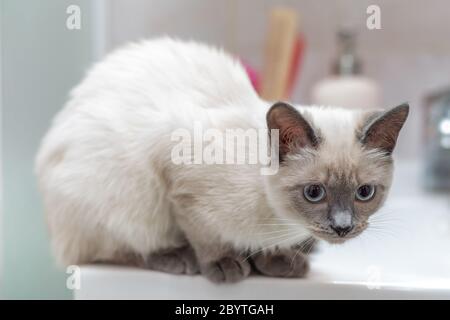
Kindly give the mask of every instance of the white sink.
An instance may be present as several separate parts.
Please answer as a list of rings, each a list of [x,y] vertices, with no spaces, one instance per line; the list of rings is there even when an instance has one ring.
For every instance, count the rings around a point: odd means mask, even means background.
[[[335,246],[320,244],[318,252],[311,256],[311,273],[307,279],[282,279],[253,276],[241,283],[230,285],[215,285],[200,276],[176,276],[150,271],[113,266],[82,266],[81,271],[81,289],[75,291],[75,299],[414,299],[419,298],[442,299],[450,299],[450,195],[425,194],[417,186],[417,166],[405,165],[397,172],[391,196],[386,205],[373,219],[386,219],[379,231],[369,230],[359,237],[342,245]]]

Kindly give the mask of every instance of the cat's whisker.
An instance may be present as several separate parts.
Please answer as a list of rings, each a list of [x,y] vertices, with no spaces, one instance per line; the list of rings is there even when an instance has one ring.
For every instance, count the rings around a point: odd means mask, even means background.
[[[365,233],[379,236],[387,237],[385,236],[392,237],[395,239],[398,238],[398,235],[394,232],[390,230],[383,228],[378,228],[373,226],[369,226],[366,231],[369,231]],[[380,238],[379,240],[381,240]]]
[[[298,221],[288,220],[264,220],[259,223],[260,224],[299,224]]]
[[[264,226],[302,226],[301,224],[295,223],[283,223],[279,224],[271,223],[269,224],[259,224],[257,225]]]
[[[291,261],[290,265],[292,269],[293,266],[293,262],[294,264],[295,259],[299,252],[301,252],[302,248],[301,247],[297,249],[296,252],[291,260]]]
[[[408,231],[408,228],[403,224],[388,223],[384,223],[372,222],[372,223],[368,224],[373,227],[388,229],[393,230],[400,231],[405,232],[403,231]]]
[[[309,237],[301,243],[300,246],[299,246],[302,251],[314,241],[315,241],[313,237]]]
[[[284,233],[290,231],[296,231],[291,228],[287,228],[278,230],[271,231],[258,233],[254,233],[261,236],[262,235],[267,235],[280,233]]]
[[[243,262],[247,260],[254,255],[261,252],[266,250],[272,247],[279,245],[288,241],[291,241],[300,236],[301,235],[295,234],[293,235],[291,234],[287,235],[285,236],[287,237],[283,237],[283,239],[277,242],[264,247],[254,252],[253,252],[245,258],[244,258]]]
[[[388,222],[400,222],[404,223],[405,222],[404,219],[396,215],[395,212],[388,212],[390,213],[383,212],[385,213],[378,213],[370,217],[369,221],[373,221]]]
[[[379,242],[386,238],[385,236],[375,233],[372,233],[371,236],[376,240],[374,241]]]
[[[310,254],[314,246],[314,241],[315,241],[312,237],[311,240],[312,238],[311,243],[308,244],[308,248],[306,253],[304,254],[307,256]]]
[[[407,231],[406,225],[407,225],[406,221],[403,219],[397,218],[387,217],[381,218],[377,217],[369,220],[369,224],[368,226],[372,228],[378,228],[396,230],[400,229],[403,232]]]
[[[260,224],[300,224],[296,221],[290,220],[264,220],[259,223]]]
[[[296,252],[291,260],[291,269],[292,267],[294,262],[297,255],[301,252],[303,252],[304,249],[309,246],[309,248],[308,253],[304,254],[307,256],[308,255],[310,250],[311,250],[312,246],[311,244],[315,241],[314,238],[310,237],[303,242],[302,243],[296,251]]]
[[[291,221],[265,221],[257,224],[260,225],[289,225],[298,224],[297,222]]]
[[[262,218],[262,220],[282,220],[295,221],[294,219],[288,218],[284,218],[273,217],[269,218]]]
[[[400,224],[395,223],[391,222],[384,222],[374,221],[370,221],[368,225],[368,226],[373,227],[389,229],[401,229],[404,231],[406,230],[405,225],[404,223]]]
[[[370,218],[369,223],[389,224],[389,225],[394,224],[403,224],[406,222],[399,219],[371,219]]]
[[[288,232],[284,232],[286,233],[275,235],[277,236],[269,237],[264,239],[263,242],[265,242],[276,239],[280,238],[287,235],[294,235],[299,233],[291,231],[290,231]]]

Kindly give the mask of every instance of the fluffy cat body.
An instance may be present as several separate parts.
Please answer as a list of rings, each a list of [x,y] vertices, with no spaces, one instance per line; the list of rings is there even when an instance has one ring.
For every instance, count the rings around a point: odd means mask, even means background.
[[[366,112],[332,108],[296,106],[296,110],[313,126],[322,143],[320,149],[304,148],[301,152],[286,154],[278,175],[266,176],[260,174],[260,165],[176,165],[171,160],[171,151],[175,143],[171,138],[173,131],[180,128],[192,130],[195,121],[205,127],[223,130],[230,128],[267,128],[266,117],[271,104],[258,98],[241,64],[221,51],[191,42],[183,42],[164,38],[129,45],[118,50],[96,65],[72,92],[69,102],[56,117],[42,144],[35,163],[55,255],[61,264],[79,264],[100,261],[125,263],[130,256],[142,260],[140,265],[151,264],[152,254],[191,245],[200,264],[200,270],[214,280],[210,270],[203,271],[202,265],[216,261],[229,252],[242,257],[257,251],[286,250],[314,235],[314,224],[307,225],[296,213],[300,208],[307,213],[309,207],[286,200],[290,192],[298,183],[326,179],[369,180],[383,179],[383,191],[372,211],[381,205],[389,188],[392,171],[391,161],[377,149],[369,150],[362,148],[357,136],[369,119]],[[239,265],[240,273],[248,273],[248,266]],[[183,270],[168,270],[178,273],[188,273],[186,264]]]

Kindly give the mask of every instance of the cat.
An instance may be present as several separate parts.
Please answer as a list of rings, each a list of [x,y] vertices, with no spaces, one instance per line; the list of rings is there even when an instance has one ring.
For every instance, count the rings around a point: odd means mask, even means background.
[[[43,199],[53,250],[58,262],[63,265],[94,263],[110,263],[131,265],[176,274],[202,274],[214,282],[235,282],[246,278],[252,270],[263,275],[283,277],[304,277],[309,269],[306,248],[318,239],[338,244],[357,236],[367,228],[368,218],[382,206],[390,188],[393,171],[393,151],[400,131],[408,115],[409,106],[404,104],[389,110],[350,110],[336,107],[294,106],[285,102],[266,102],[257,95],[240,63],[225,52],[202,44],[165,38],[160,38],[130,44],[117,50],[95,65],[80,84],[72,91],[68,102],[55,118],[39,149],[36,160],[36,172]],[[278,130],[278,151],[271,156],[279,161],[277,174],[261,175],[261,164],[175,164],[170,153],[178,142],[173,140],[172,133],[181,127],[191,131],[195,122],[222,132],[228,128]]]

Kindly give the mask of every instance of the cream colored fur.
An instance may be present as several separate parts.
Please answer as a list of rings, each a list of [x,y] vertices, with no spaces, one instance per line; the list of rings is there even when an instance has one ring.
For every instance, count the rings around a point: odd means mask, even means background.
[[[278,178],[260,176],[259,165],[174,165],[169,156],[174,143],[170,138],[173,131],[179,128],[192,128],[194,121],[200,121],[204,128],[266,128],[265,116],[270,104],[260,99],[253,89],[244,70],[236,60],[221,51],[191,42],[184,42],[163,38],[129,45],[113,53],[93,68],[79,86],[73,90],[65,107],[55,118],[49,131],[43,140],[36,161],[36,171],[42,193],[54,250],[59,262],[65,265],[103,260],[112,261],[119,255],[130,252],[145,256],[160,249],[178,246],[185,241],[185,235],[190,241],[212,244],[227,243],[238,249],[262,249],[269,244],[267,233],[279,230],[279,226],[267,222],[276,217],[283,218],[288,214],[270,181]],[[361,123],[361,112],[339,109],[298,107],[320,132],[325,141],[332,141],[322,155],[324,159],[348,158],[355,150],[355,131]],[[309,236],[307,229],[300,226],[284,226],[298,232],[298,236],[279,245],[289,246]]]

